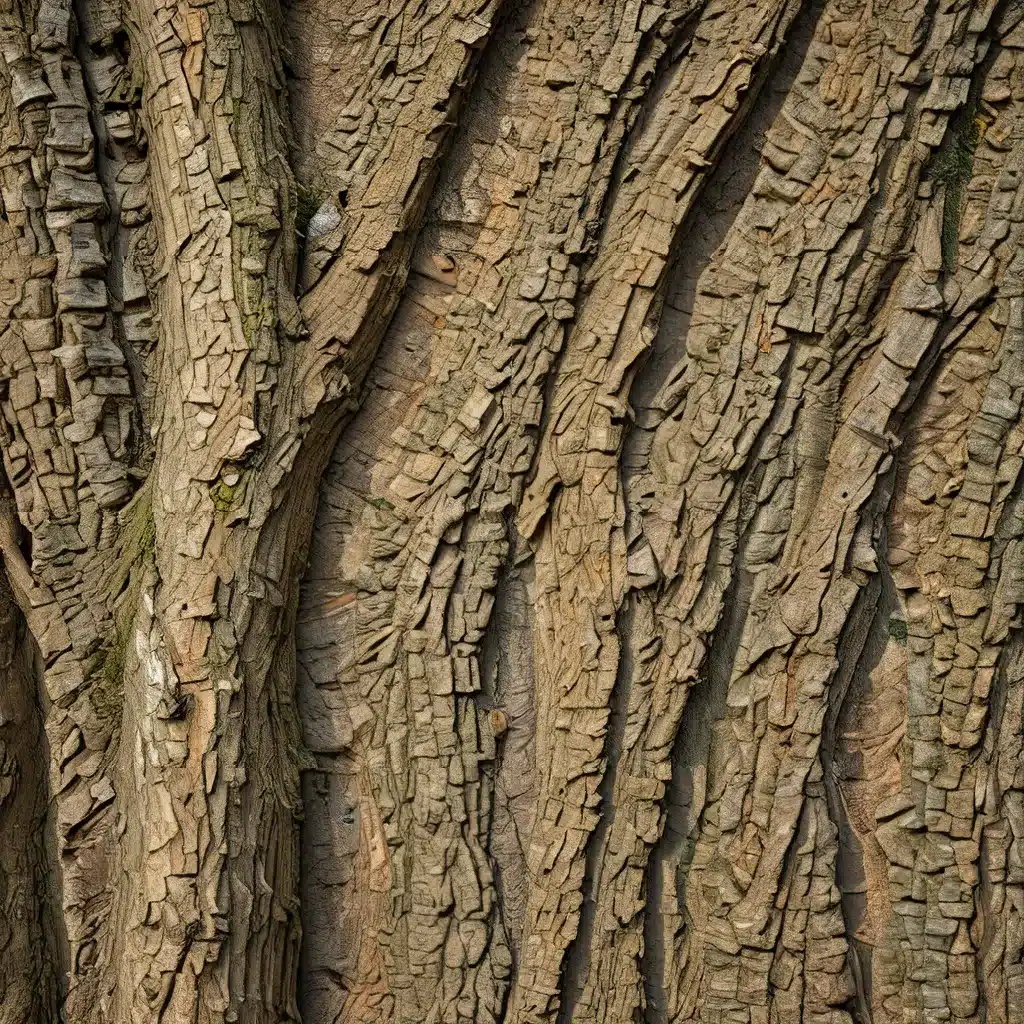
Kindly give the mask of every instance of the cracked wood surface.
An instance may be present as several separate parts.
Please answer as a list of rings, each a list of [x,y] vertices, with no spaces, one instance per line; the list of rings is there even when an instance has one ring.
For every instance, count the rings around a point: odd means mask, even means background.
[[[0,1023],[437,1022],[744,1024],[1012,1023],[1024,1005],[1024,677],[1020,609],[1024,594],[1024,263],[1024,7],[1015,0],[387,0],[123,0],[0,0],[0,728]]]

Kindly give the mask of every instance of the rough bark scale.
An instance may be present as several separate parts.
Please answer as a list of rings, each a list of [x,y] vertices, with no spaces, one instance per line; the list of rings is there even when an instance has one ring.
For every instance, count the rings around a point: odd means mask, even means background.
[[[1011,1023],[1024,1007],[1024,487],[1024,7],[1016,0],[396,0],[355,4],[318,0],[0,0],[0,771],[0,1023],[416,1022],[734,1024]]]

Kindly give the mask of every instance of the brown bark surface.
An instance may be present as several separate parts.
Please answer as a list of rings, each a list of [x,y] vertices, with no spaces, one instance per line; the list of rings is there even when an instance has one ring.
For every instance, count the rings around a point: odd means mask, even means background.
[[[1005,0],[0,0],[0,951],[0,1024],[456,1024],[1010,1024],[1024,1014],[1024,256],[1024,4]]]

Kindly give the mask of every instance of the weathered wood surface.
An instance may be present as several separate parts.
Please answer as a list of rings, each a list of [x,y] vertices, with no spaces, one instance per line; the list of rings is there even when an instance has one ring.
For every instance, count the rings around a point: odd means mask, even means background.
[[[0,714],[0,1023],[153,1024],[444,1022],[648,1024],[1010,1024],[1024,1007],[1024,676],[1024,490],[1024,7],[1015,0],[389,0],[160,0],[5,0],[0,25]]]

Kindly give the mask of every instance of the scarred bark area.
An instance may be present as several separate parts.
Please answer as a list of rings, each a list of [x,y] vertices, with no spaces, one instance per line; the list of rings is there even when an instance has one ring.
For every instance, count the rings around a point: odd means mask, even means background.
[[[0,1024],[499,1022],[530,1024],[1010,1023],[1024,1001],[1021,602],[1024,598],[1024,277],[1024,8],[1012,0],[760,0],[366,0],[0,1],[0,718]]]

